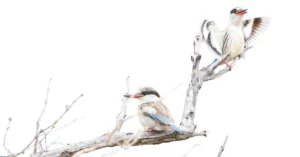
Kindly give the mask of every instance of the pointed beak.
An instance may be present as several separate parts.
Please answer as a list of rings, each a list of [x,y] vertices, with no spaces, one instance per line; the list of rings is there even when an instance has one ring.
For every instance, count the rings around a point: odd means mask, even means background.
[[[238,11],[235,13],[238,15],[243,15],[247,13],[247,9],[243,9]]]
[[[133,95],[124,95],[124,97],[129,98],[134,98],[138,99],[142,97],[143,97],[143,95],[139,93],[137,93]]]

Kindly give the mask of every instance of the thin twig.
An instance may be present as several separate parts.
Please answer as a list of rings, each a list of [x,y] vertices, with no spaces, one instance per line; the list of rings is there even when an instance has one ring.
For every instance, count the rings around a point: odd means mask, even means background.
[[[47,151],[47,133],[44,132],[43,135],[44,135],[43,140],[42,138],[39,142],[39,144],[41,151]],[[44,140],[45,148],[45,150],[42,145],[44,145],[42,143]]]
[[[114,130],[111,132],[107,141],[107,143],[109,143],[111,138],[116,132],[120,132],[121,129],[123,125],[124,121],[124,120],[126,117],[127,103],[129,99],[129,98],[124,97],[123,100],[123,104],[121,108],[121,110],[118,114],[116,118],[116,124]],[[126,94],[127,96],[130,92],[130,79],[129,75],[126,79],[126,85],[127,87]]]
[[[39,132],[43,132],[47,130],[52,127],[54,128],[55,126],[63,117],[72,107],[82,96],[83,98],[83,94],[82,94],[74,100],[70,106],[66,105],[66,109],[60,117],[50,125],[44,129],[43,129]]]
[[[184,84],[182,83],[179,84],[174,88],[168,92],[168,93],[163,96],[162,96],[161,100],[164,100],[167,96],[168,98],[168,94],[169,95],[179,88]]]
[[[84,117],[79,117],[81,118],[77,118],[70,122],[58,128],[54,129],[53,127],[48,130],[48,131],[43,133],[43,137],[40,141],[40,143],[43,141],[47,139],[45,138],[50,134],[57,131],[65,128],[73,124],[79,120],[83,118]],[[47,144],[46,146],[46,150],[48,150],[47,146],[48,148]],[[48,142],[45,141],[45,143],[45,144]]]
[[[18,153],[14,154],[14,156],[17,156],[21,154],[24,154],[26,150],[30,147],[35,140],[36,138],[36,136],[38,136],[42,133],[46,131],[51,128],[54,128],[55,126],[62,118],[71,108],[82,96],[83,98],[83,94],[81,94],[78,98],[73,101],[73,102],[69,107],[67,104],[66,108],[67,109],[63,112],[61,116],[50,125],[44,129],[42,129],[40,130],[38,135],[35,135],[33,139],[28,143],[30,144],[27,144],[25,148],[21,149],[23,150]]]
[[[10,130],[10,125],[12,120],[11,116],[10,118],[9,116],[8,123],[4,137],[3,144],[4,149],[5,149],[10,157],[12,154],[10,150],[6,147],[6,139],[9,128]]]
[[[190,148],[188,152],[183,155],[182,157],[187,157],[195,148],[200,146],[200,144],[196,144],[191,148]]]
[[[117,116],[116,129],[116,131],[120,131],[121,127],[122,127],[124,118],[126,117],[127,103],[127,102],[129,98],[124,97],[123,100],[123,104],[120,112]],[[126,85],[127,89],[126,94],[129,94],[130,92],[130,79],[129,75],[126,79]]]
[[[38,143],[39,139],[38,141],[39,135],[38,137],[39,133],[40,121],[44,113],[48,102],[48,98],[50,90],[50,86],[52,79],[50,78],[48,83],[48,87],[47,89],[45,103],[42,111],[36,123],[36,132],[35,141],[33,154],[35,154],[37,151],[37,145],[39,142]]]
[[[74,119],[70,122],[64,125],[53,130],[52,132],[55,132],[63,129],[71,125],[72,125],[78,121],[83,119],[85,117],[81,116],[83,117],[79,117]]]
[[[49,148],[53,145],[58,145],[59,144],[64,145],[61,143],[55,142],[60,139],[60,136],[57,137],[57,138],[50,143],[47,147]]]
[[[228,136],[226,136],[225,140],[222,146],[221,147],[217,157],[221,157],[222,154],[225,148],[225,146],[227,142]]]
[[[124,123],[125,122],[132,118],[136,116],[136,114],[132,114],[134,115],[126,116],[126,118],[124,119]]]

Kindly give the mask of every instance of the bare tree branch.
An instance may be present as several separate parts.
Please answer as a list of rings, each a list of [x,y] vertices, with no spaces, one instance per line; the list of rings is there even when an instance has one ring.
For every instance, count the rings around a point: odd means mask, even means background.
[[[46,96],[45,103],[42,111],[36,123],[36,132],[35,141],[33,154],[35,154],[37,151],[37,145],[39,142],[38,143],[39,139],[37,138],[39,138],[38,134],[39,134],[40,121],[45,111],[47,105],[49,92],[50,92],[50,85],[52,80],[50,77],[48,84],[48,86]]]
[[[230,71],[231,71],[229,67],[227,66],[225,66],[225,67],[217,72],[212,73],[207,76],[204,81],[209,81],[220,77],[226,73]],[[232,68],[234,67],[238,59],[239,58],[235,58],[230,65]]]
[[[127,140],[123,140],[122,142],[118,141],[113,141],[118,145],[116,146],[125,147],[130,147],[136,144],[138,141],[142,132],[141,131],[137,131],[139,132],[133,135]],[[83,149],[77,152],[73,155],[70,157],[79,157],[80,155],[94,151],[98,149],[104,148],[105,147],[94,146],[92,147],[88,147],[90,148]]]
[[[44,129],[43,129],[39,132],[43,132],[49,129],[50,128],[54,128],[55,126],[63,117],[73,106],[82,96],[83,98],[83,94],[82,94],[74,100],[70,106],[68,105],[64,106],[66,107],[66,109],[58,119],[56,120],[50,125]]]
[[[228,55],[227,55],[207,66],[202,68],[199,71],[199,64],[201,59],[201,55],[199,54],[201,45],[202,41],[203,42],[201,33],[195,37],[194,44],[194,54],[191,58],[193,65],[191,79],[189,86],[187,90],[183,113],[182,120],[180,124],[182,129],[185,131],[193,132],[196,128],[197,127],[194,123],[195,114],[195,110],[197,102],[198,93],[201,88],[203,83],[206,81],[212,80],[221,76],[231,70],[227,67],[217,72],[213,72],[224,62],[225,62],[228,57]],[[232,66],[236,65],[237,58],[235,58],[231,65]],[[250,47],[245,49],[242,55],[248,50],[252,48],[253,47]]]
[[[126,117],[127,104],[128,98],[124,97],[123,99],[123,103],[120,113],[117,115],[116,120],[117,118],[116,124],[115,131],[119,132],[123,124],[123,122]],[[126,80],[127,90],[126,94],[129,94],[130,92],[130,82],[129,75]]]
[[[123,99],[123,104],[121,108],[121,110],[117,116],[116,119],[116,124],[114,129],[110,134],[107,142],[110,142],[111,137],[115,134],[115,133],[120,132],[121,129],[126,118],[127,102],[130,99],[125,97]],[[127,90],[126,94],[129,94],[130,92],[130,82],[129,75],[126,79],[126,82]]]
[[[203,82],[207,81],[207,78],[211,76],[214,72],[217,67],[227,59],[227,56],[226,56],[207,66],[202,68],[199,71],[199,65],[201,58],[200,51],[200,47],[202,40],[201,35],[196,35],[194,42],[194,54],[191,58],[193,64],[192,68],[191,81],[188,88],[184,106],[184,109],[182,118],[181,127],[180,127],[183,131],[183,133],[177,133],[165,134],[151,135],[144,133],[140,138],[134,138],[135,142],[131,146],[150,144],[157,144],[187,139],[196,136],[201,136],[206,135],[207,132],[200,134],[195,133],[196,125],[194,124],[195,108],[196,106],[198,93],[202,86]],[[126,103],[127,99],[124,97],[123,105],[120,112],[117,116],[116,126],[114,130],[110,133],[102,136],[99,142],[99,138],[92,140],[88,142],[83,142],[59,149],[53,150],[49,152],[40,153],[36,155],[45,157],[54,156],[62,156],[67,157],[71,156],[76,157],[82,154],[86,153],[103,148],[108,147],[118,146],[122,145],[132,138],[133,134],[131,133],[120,133],[120,130],[124,122],[126,115],[127,104]],[[129,95],[129,80],[127,77],[127,92]]]
[[[197,136],[206,136],[208,131],[194,132],[197,126],[194,124],[195,112],[199,90],[202,88],[202,84],[207,81],[212,80],[221,76],[228,72],[229,68],[227,67],[218,71],[215,70],[227,59],[228,55],[207,66],[203,67],[199,70],[199,65],[202,57],[200,51],[201,43],[203,42],[201,32],[195,37],[194,44],[194,52],[191,58],[192,62],[192,67],[191,80],[188,87],[185,100],[182,118],[180,125],[181,132],[180,133],[173,131],[157,133],[149,132],[143,132],[140,136],[139,132],[135,134],[131,133],[121,133],[120,131],[125,121],[128,119],[126,114],[128,98],[123,98],[123,104],[116,118],[116,124],[114,130],[110,133],[105,134],[102,136],[86,141],[80,142],[49,151],[38,152],[34,151],[33,157],[77,157],[83,154],[100,149],[108,147],[121,146],[153,145],[158,144],[184,140]],[[23,153],[35,140],[38,142],[38,136],[46,131],[52,131],[56,124],[82,95],[74,101],[70,106],[66,106],[66,111],[52,124],[45,128],[40,130],[35,136],[34,139],[19,153]],[[227,136],[224,145],[222,146],[218,157],[220,157],[224,149],[227,140]],[[129,76],[126,80],[127,90],[127,94],[129,94]],[[235,58],[231,65],[234,66],[237,60]],[[251,48],[246,48],[245,51],[246,51]]]
[[[12,120],[11,116],[10,118],[9,116],[8,123],[4,137],[3,144],[4,149],[5,149],[10,157],[12,154],[10,150],[6,147],[6,139],[9,128],[10,130],[10,125]]]
[[[92,151],[108,147],[112,147],[122,145],[127,142],[131,139],[134,139],[135,134],[131,133],[120,133],[120,132],[114,134],[111,139],[110,143],[105,142],[108,140],[108,134],[95,138],[91,140],[81,142],[67,146],[61,148],[46,152],[39,152],[32,157],[70,157],[76,154],[77,152],[82,151],[81,153],[91,152]],[[207,135],[207,131],[196,132],[190,133],[184,133],[180,134],[174,131],[169,131],[171,132],[164,133],[152,134],[147,132],[143,132],[143,133],[132,146],[145,145],[152,145],[171,142],[184,140],[197,136],[205,136]]]
[[[184,107],[182,119],[182,122],[180,123],[182,130],[192,132],[196,129],[196,125],[194,125],[194,117],[197,100],[198,91],[200,90],[201,86],[198,85],[199,79],[198,80],[199,71],[198,73],[199,64],[201,59],[201,55],[199,53],[200,46],[202,41],[202,39],[200,35],[198,35],[195,37],[194,44],[194,56],[191,57],[192,62],[193,64],[192,68],[191,81],[187,90],[187,92]]]
[[[78,120],[84,118],[82,117],[78,118],[77,118],[70,122],[58,128],[54,129],[56,127],[52,127],[47,131],[43,132],[43,134],[40,134],[41,138],[41,140],[39,142],[41,145],[43,141],[44,141],[45,147],[45,149],[43,149],[42,145],[41,147],[43,152],[44,151],[47,151],[50,146],[50,144],[48,147],[47,142],[48,144],[47,139],[47,137],[48,135],[57,131],[65,128],[69,126],[78,121]],[[53,140],[52,144],[54,142]]]
[[[214,72],[211,70],[209,75],[206,77],[204,81],[209,81],[220,77],[231,70],[227,65],[226,67],[225,67],[217,72]],[[232,69],[234,67],[237,62],[241,57],[245,55],[245,53],[250,49],[254,47],[253,46],[245,48],[243,53],[238,57],[237,57],[232,61],[230,65]],[[220,59],[219,62],[214,65],[214,66],[210,68],[215,70],[222,62],[226,60],[224,57],[221,61]]]
[[[83,119],[85,117],[82,116],[77,118],[76,118],[69,122],[64,125],[54,129],[54,130],[49,133],[51,133],[61,130],[70,126],[71,125],[72,125],[78,121]]]
[[[227,142],[228,136],[226,136],[224,143],[221,147],[217,157],[221,157],[222,154],[225,148],[225,146]]]
[[[36,138],[36,136],[40,136],[41,133],[43,133],[49,129],[53,129],[55,126],[63,117],[71,108],[83,95],[82,93],[78,98],[74,100],[72,104],[70,106],[66,105],[66,109],[58,119],[56,120],[50,125],[44,129],[41,129],[37,135],[35,135],[33,139],[19,152],[15,154],[12,155],[14,156],[19,156],[20,154],[24,154],[26,150],[30,147],[35,140]],[[35,152],[34,154],[36,154]]]
[[[39,141],[40,150],[43,151],[47,151],[48,150],[47,141],[47,133],[44,132],[43,134],[43,138]],[[42,145],[43,140],[45,144],[45,150],[43,147],[43,143]]]

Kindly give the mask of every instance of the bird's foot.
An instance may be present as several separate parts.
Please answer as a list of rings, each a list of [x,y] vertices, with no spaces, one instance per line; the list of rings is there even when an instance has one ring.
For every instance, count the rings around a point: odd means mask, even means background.
[[[228,62],[224,62],[229,69],[229,71],[232,71],[232,66],[227,63]]]
[[[241,54],[237,56],[238,58],[239,59],[240,59],[244,56]]]

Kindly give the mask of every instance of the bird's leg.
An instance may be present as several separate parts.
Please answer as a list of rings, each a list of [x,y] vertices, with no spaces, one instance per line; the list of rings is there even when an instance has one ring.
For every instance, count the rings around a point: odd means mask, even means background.
[[[230,72],[232,70],[232,66],[230,65],[225,61],[224,60],[223,64],[227,64],[225,65],[229,68]]]
[[[240,59],[242,58],[242,54],[241,54],[237,56],[239,60]]]

